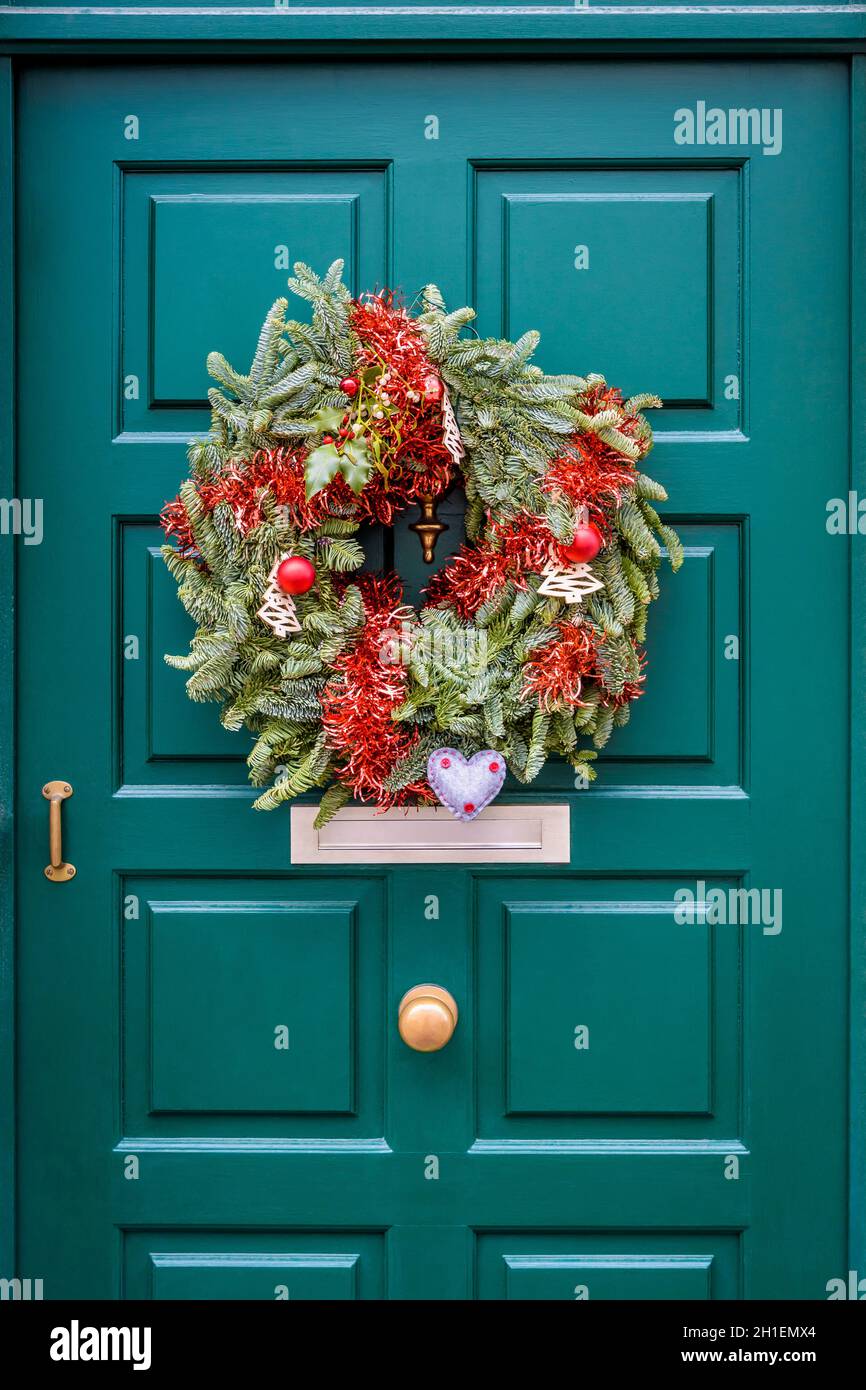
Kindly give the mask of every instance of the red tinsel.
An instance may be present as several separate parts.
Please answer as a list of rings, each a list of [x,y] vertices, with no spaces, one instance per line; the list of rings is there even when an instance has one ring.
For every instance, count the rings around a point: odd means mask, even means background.
[[[406,671],[402,664],[393,664],[386,659],[405,613],[402,607],[403,591],[398,576],[361,575],[356,580],[363,597],[366,619],[361,635],[350,650],[339,655],[334,662],[336,674],[320,693],[327,744],[342,756],[335,775],[362,801],[374,801],[383,809],[416,801],[431,801],[431,793],[423,778],[394,793],[383,784],[398,762],[410,753],[420,738],[417,729],[392,721],[391,712],[405,697]]]
[[[394,488],[413,501],[422,493],[442,494],[454,479],[454,462],[444,443],[441,398],[441,382],[428,356],[425,335],[404,308],[396,303],[393,294],[387,291],[355,301],[349,321],[360,342],[355,372],[365,381],[372,368],[381,375],[353,399],[348,421],[367,410],[365,432],[387,473],[387,479],[379,472],[375,476],[388,493]],[[440,388],[432,392],[431,384]]]
[[[565,452],[549,465],[542,483],[543,488],[555,495],[563,495],[577,508],[586,508],[590,519],[598,526],[605,538],[611,533],[607,514],[620,505],[624,493],[633,488],[638,476],[638,470],[633,462],[617,452],[593,433],[576,433],[570,437]],[[596,387],[580,402],[586,414],[595,415],[613,406],[621,407],[623,403],[620,391],[612,387]],[[618,426],[620,433],[644,446],[638,435],[639,421],[637,416],[629,414]]]
[[[525,588],[525,574],[539,573],[548,558],[552,537],[544,519],[524,513],[511,523],[488,522],[489,539],[477,545],[464,545],[442,570],[433,576],[427,590],[429,606],[436,606],[448,603],[465,622],[471,620],[480,608],[510,579],[519,588]]]
[[[630,462],[614,452],[592,435],[575,435],[570,446],[573,452],[559,457],[551,463],[542,481],[543,489],[555,496],[565,496],[577,510],[586,508],[588,519],[598,527],[606,540],[612,532],[607,514],[619,506],[624,493],[633,487],[637,478],[637,471]]]
[[[614,407],[621,410],[624,406],[621,390],[612,386],[599,384],[589,389],[581,398],[580,405],[584,413],[593,416]],[[643,436],[640,417],[635,414],[624,415],[617,427],[619,432],[638,444],[641,454],[645,454],[650,442]]]
[[[269,492],[275,502],[287,508],[293,524],[302,531],[313,529],[329,516],[354,516],[357,511],[355,496],[340,477],[308,502],[305,497],[304,463],[307,451],[300,448],[257,452],[251,462],[231,461],[217,478],[200,482],[197,486],[198,495],[205,510],[211,513],[221,501],[230,505],[238,529],[245,535],[261,523],[263,516],[261,502],[263,494]],[[163,506],[161,523],[167,536],[176,538],[183,550],[195,549],[195,542],[184,502],[179,497]]]
[[[508,524],[489,523],[487,540],[476,546],[465,546],[431,581],[427,591],[430,605],[449,604],[467,622],[510,579],[519,587],[525,587],[525,573],[539,573],[547,560],[553,538],[543,518],[524,514]],[[611,535],[610,513],[619,507],[624,493],[633,488],[638,476],[637,466],[594,435],[577,433],[570,437],[565,452],[549,464],[541,484],[545,491],[566,497],[577,509],[584,507],[606,540]],[[622,395],[615,387],[595,387],[581,402],[586,413],[592,415],[622,403]],[[618,427],[627,438],[638,438],[639,417],[630,415]]]
[[[493,543],[508,560],[511,575],[522,587],[524,583],[521,577],[524,572],[537,573],[547,561],[553,538],[545,519],[523,512],[511,523],[490,522],[489,531]]]
[[[557,625],[560,636],[536,651],[524,664],[524,683],[522,698],[535,694],[541,708],[547,711],[559,710],[581,705],[580,696],[584,679],[598,676],[598,663],[593,628],[589,625],[576,625],[561,620]]]
[[[278,449],[256,453],[251,463],[236,461],[229,464],[217,479],[200,483],[197,490],[205,510],[211,513],[220,502],[227,502],[232,509],[238,529],[245,535],[263,521],[262,494],[268,491],[276,503],[287,508],[292,524],[303,532],[314,529],[329,517],[347,518],[390,526],[399,512],[416,502],[420,493],[428,490],[428,482],[422,475],[409,472],[390,483],[386,492],[383,478],[377,472],[368,482],[360,495],[356,495],[340,475],[308,501],[305,495],[304,450]],[[163,506],[160,521],[166,536],[175,538],[183,551],[193,550],[196,544],[183,500],[177,497]],[[445,487],[440,470],[438,487]]]
[[[449,604],[463,621],[471,621],[484,603],[502,587],[508,578],[512,565],[508,556],[495,550],[489,544],[483,543],[474,547],[464,544],[447,565],[433,576],[426,590],[429,607]]]
[[[351,313],[352,326],[360,341],[356,371],[361,381],[369,368],[380,368],[384,378],[363,387],[346,408],[345,427],[360,418],[370,447],[388,473],[376,469],[360,495],[354,494],[341,476],[307,501],[304,470],[307,451],[304,447],[259,451],[250,462],[232,461],[217,478],[201,482],[196,490],[206,511],[211,512],[221,501],[230,505],[239,530],[245,535],[262,521],[261,496],[267,490],[277,503],[288,508],[292,524],[302,531],[314,530],[325,518],[337,516],[391,526],[395,515],[420,499],[421,494],[441,495],[454,480],[454,463],[444,444],[441,400],[428,398],[428,383],[440,381],[427,355],[423,333],[388,293],[356,300]],[[184,552],[196,548],[191,526],[182,499],[176,498],[164,506],[160,519],[166,535],[175,538]]]

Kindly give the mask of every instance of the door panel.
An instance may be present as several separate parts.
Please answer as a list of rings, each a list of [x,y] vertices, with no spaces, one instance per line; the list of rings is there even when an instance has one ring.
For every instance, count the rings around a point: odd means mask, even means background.
[[[383,1242],[382,1233],[286,1232],[257,1235],[254,1239],[226,1231],[216,1233],[149,1231],[128,1233],[124,1241],[124,1284],[126,1297],[142,1299],[207,1300],[345,1301],[360,1298],[382,1298],[383,1285]]]
[[[538,167],[542,162],[500,169],[476,166],[476,306],[504,337],[518,336],[530,322],[542,332],[541,366],[548,372],[599,371],[629,394],[642,389],[649,361],[653,367],[653,390],[663,397],[670,429],[719,432],[739,430],[742,401],[726,398],[724,376],[741,372],[743,163],[720,160],[700,169],[670,157],[645,168]],[[664,354],[647,352],[657,324],[664,324]]]
[[[687,936],[674,920],[671,894],[664,896],[665,885],[628,883],[631,893],[652,893],[652,897],[623,902],[618,895],[626,885],[583,882],[576,902],[572,885],[548,882],[537,886],[544,899],[501,902],[501,933],[489,965],[504,1005],[502,1026],[488,1028],[486,1036],[504,1041],[505,1116],[601,1114],[709,1114],[711,1109],[713,1005],[713,929],[702,922]],[[721,1009],[723,1017],[736,1018],[737,980],[735,936],[733,968],[728,970],[730,989]],[[479,970],[479,996],[490,989],[483,964]],[[495,937],[495,924],[484,922],[479,937]],[[618,896],[594,900],[598,890]],[[569,897],[550,901],[558,891]]]
[[[439,61],[431,84],[428,61],[28,68],[20,83],[19,494],[44,498],[44,544],[19,551],[19,1157],[21,1269],[44,1280],[46,1297],[556,1299],[823,1297],[826,1280],[845,1271],[847,549],[824,531],[825,500],[847,493],[848,72],[844,62]],[[546,370],[602,370],[626,389],[662,392],[651,471],[666,484],[687,560],[650,615],[648,689],[583,790],[563,763],[505,798],[569,798],[573,840],[568,867],[290,868],[288,815],[254,815],[244,770],[248,736],[222,731],[214,707],[191,704],[162,654],[184,650],[190,629],[159,556],[158,510],[184,476],[184,440],[207,427],[205,353],[218,347],[244,369],[263,313],[285,286],[285,259],[322,266],[341,253],[352,288],[440,284],[451,306],[475,301],[480,333],[544,332],[538,360]],[[674,143],[674,111],[700,99],[712,107],[784,110],[783,151]],[[429,980],[449,988],[461,1011],[453,1041],[439,1054],[412,1053],[397,1036],[397,1004],[408,987]],[[365,538],[369,564],[398,566],[414,601],[428,578],[408,517]],[[44,880],[47,814],[40,787],[57,776],[75,787],[64,807],[64,848],[78,875],[63,887]],[[774,920],[678,920],[681,891],[736,903],[781,893]],[[461,544],[461,496],[452,495],[437,562]],[[62,577],[65,621],[45,621]],[[821,449],[800,422],[821,413]],[[816,711],[821,755],[804,747]]]
[[[230,362],[243,362],[257,336],[266,308],[286,290],[286,279],[297,259],[321,265],[341,256],[346,260],[346,280],[354,292],[385,281],[388,262],[388,164],[369,169],[326,168],[222,171],[213,157],[179,173],[157,168],[140,170],[129,160],[117,168],[117,197],[121,218],[121,348],[118,369],[138,376],[137,395],[126,385],[120,395],[119,432],[154,434],[200,429],[202,409],[208,409],[202,364],[216,342]]]
[[[716,1234],[697,1236],[649,1236],[638,1232],[617,1235],[559,1236],[490,1233],[479,1241],[479,1291],[482,1298],[588,1301],[601,1300],[701,1300],[736,1297],[736,1240]]]
[[[382,1089],[384,936],[382,884],[374,879],[307,880],[292,884],[271,880],[124,879],[123,902],[124,1133],[166,1138],[184,1136],[376,1137],[383,1129]]]
[[[678,924],[674,897],[680,879],[635,878],[484,880],[477,885],[476,992],[479,1014],[479,1131],[482,1139],[559,1140],[680,1138],[703,1139],[739,1133],[742,1049],[740,1006],[746,939],[744,929],[701,921]],[[708,889],[736,889],[737,881],[709,877]]]

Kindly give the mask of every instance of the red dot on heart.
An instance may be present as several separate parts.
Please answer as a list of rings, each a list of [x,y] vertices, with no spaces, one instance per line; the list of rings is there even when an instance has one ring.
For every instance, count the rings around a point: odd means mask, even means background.
[[[441,761],[441,766],[444,768],[448,768],[451,764],[449,758],[443,758]]]
[[[498,772],[499,768],[499,764],[496,762],[494,762],[489,765],[489,770],[492,772]]]
[[[472,813],[475,809],[474,803],[468,802],[464,804],[464,811],[468,813]]]

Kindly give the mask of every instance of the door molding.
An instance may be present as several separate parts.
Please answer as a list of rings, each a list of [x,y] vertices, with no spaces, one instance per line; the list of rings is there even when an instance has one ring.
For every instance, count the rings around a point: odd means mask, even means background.
[[[595,4],[574,0],[571,4],[451,6],[413,3],[404,4],[308,6],[283,3],[255,6],[211,5],[154,7],[0,6],[0,45],[13,51],[61,51],[64,44],[74,42],[76,54],[122,51],[133,44],[138,59],[148,53],[148,43],[164,50],[182,45],[205,52],[219,50],[222,57],[231,45],[272,54],[284,45],[296,53],[325,47],[337,53],[341,44],[356,56],[381,49],[399,53],[423,44],[424,56],[465,46],[471,49],[518,46],[522,55],[567,49],[620,51],[625,42],[669,52],[685,43],[728,45],[728,51],[746,52],[770,44],[769,51],[796,50],[812,54],[851,44],[862,50],[866,36],[865,4],[788,5],[744,4],[720,7],[712,4],[637,5]]]
[[[71,62],[89,55],[134,54],[137,63],[159,53],[245,58],[254,53],[327,51],[336,56],[366,56],[377,53],[518,51],[522,56],[663,52],[672,57],[754,53],[849,58],[851,77],[851,299],[850,344],[851,405],[850,488],[866,498],[866,4],[827,6],[733,6],[722,12],[708,6],[603,7],[428,7],[265,10],[209,8],[79,10],[0,6],[0,497],[15,498],[15,81],[17,64],[31,56]],[[866,544],[851,551],[849,848],[850,886],[849,1268],[866,1270],[866,1032],[866,723],[856,717],[866,706]],[[14,878],[15,860],[15,546],[0,537],[0,1275],[16,1270]]]
[[[15,734],[14,703],[15,686],[14,647],[15,550],[13,538],[0,536],[0,1273],[12,1276],[15,1271],[15,1063],[14,884]],[[0,58],[0,497],[10,499],[15,496],[15,426],[14,131],[14,77],[12,59],[5,55]]]
[[[866,1048],[866,865],[862,851],[866,840],[866,729],[861,712],[866,708],[866,545],[852,546],[850,565],[850,732],[849,833],[850,892],[849,905],[850,954],[849,1051],[849,1269],[866,1270]],[[866,498],[866,446],[861,442],[866,425],[866,56],[854,57],[851,69],[851,170],[850,373],[851,377],[850,488]]]

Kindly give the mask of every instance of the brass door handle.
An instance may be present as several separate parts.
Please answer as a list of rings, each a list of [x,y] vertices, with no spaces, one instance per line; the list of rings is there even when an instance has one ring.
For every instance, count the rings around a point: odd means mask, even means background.
[[[458,1020],[458,1007],[452,995],[445,989],[436,985],[422,984],[412,988],[403,996],[398,1009],[398,1026],[401,1038],[412,1049],[424,1052],[440,1050],[450,1041]]]
[[[65,882],[74,877],[76,870],[74,865],[64,862],[62,852],[62,802],[73,794],[73,788],[69,783],[62,781],[52,781],[45,784],[42,789],[42,794],[50,803],[49,822],[50,863],[44,868],[44,874],[51,882],[60,883]]]

